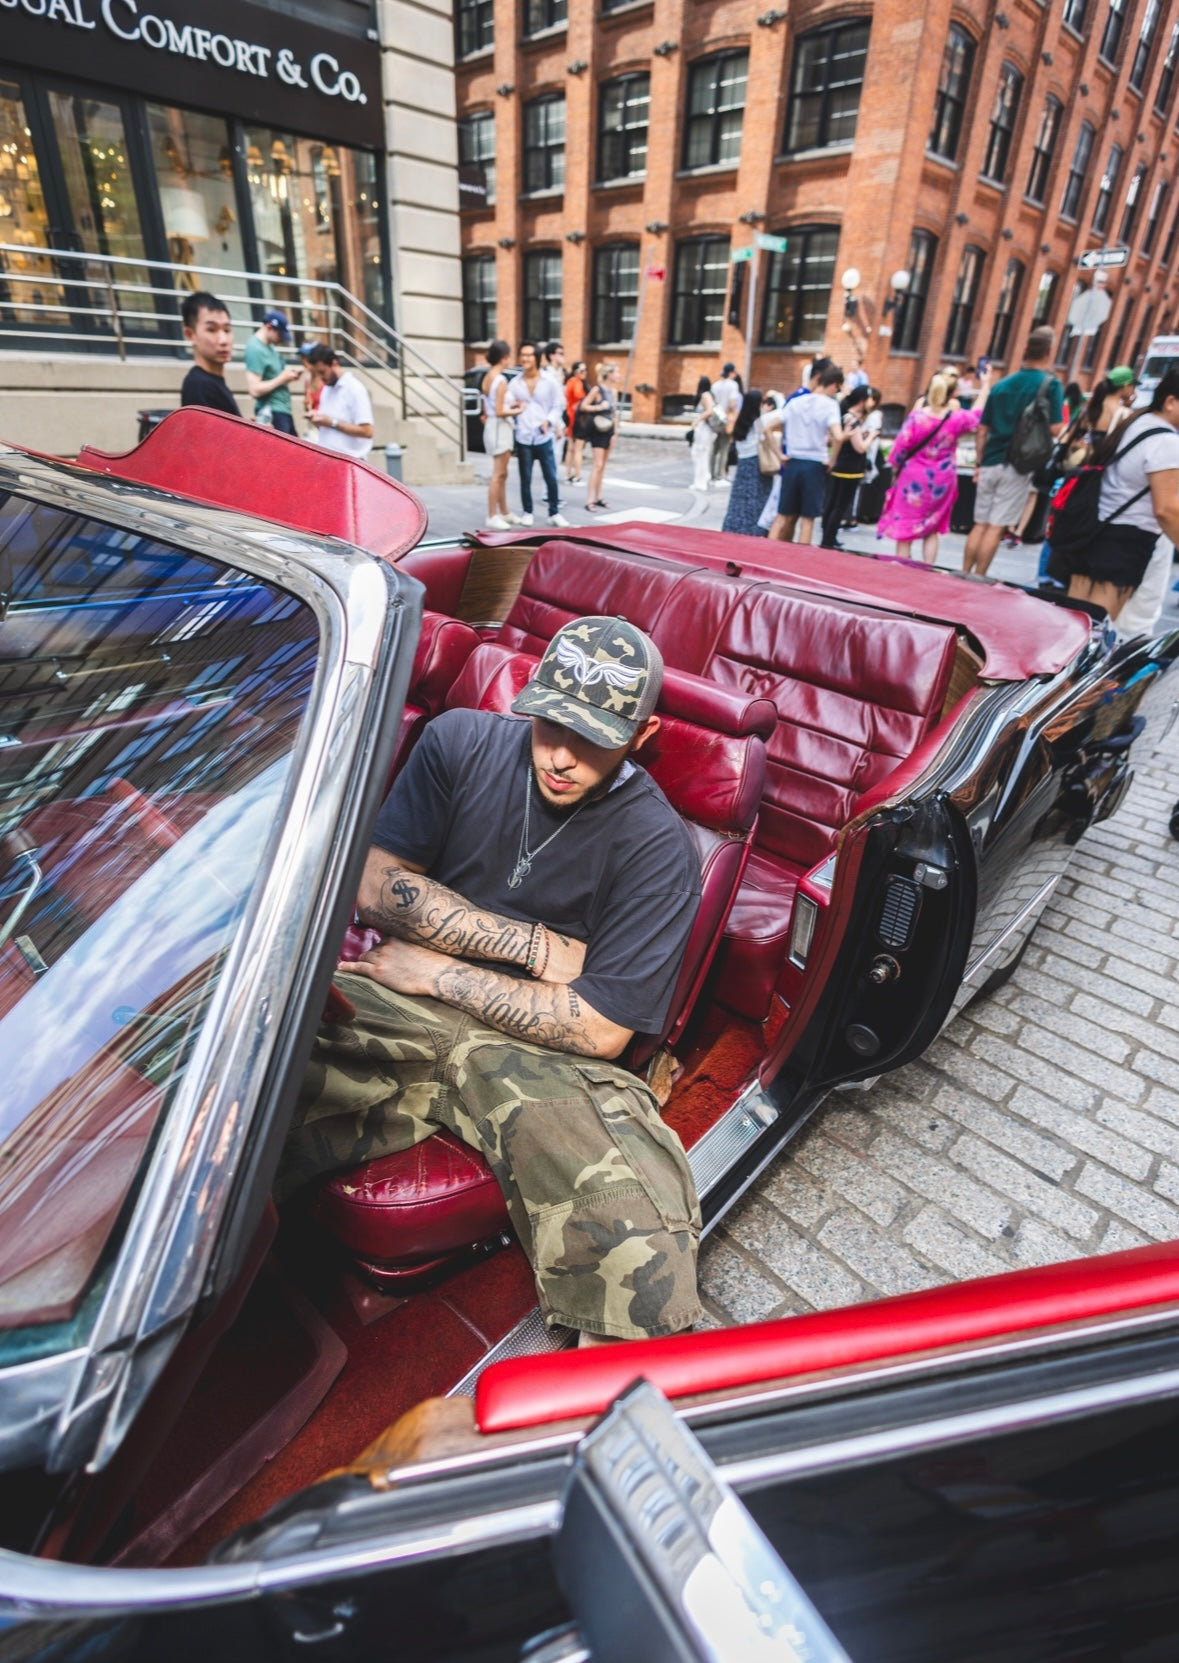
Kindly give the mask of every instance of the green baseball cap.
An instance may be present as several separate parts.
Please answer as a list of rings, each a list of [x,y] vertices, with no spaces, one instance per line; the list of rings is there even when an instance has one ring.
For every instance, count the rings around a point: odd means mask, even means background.
[[[1108,379],[1115,388],[1124,388],[1133,384],[1136,379],[1133,369],[1127,365],[1120,365],[1112,368],[1108,373]]]
[[[629,744],[655,707],[663,680],[663,658],[650,637],[619,617],[591,616],[569,622],[552,638],[535,673],[511,704],[517,714],[540,716],[603,748],[614,749]]]

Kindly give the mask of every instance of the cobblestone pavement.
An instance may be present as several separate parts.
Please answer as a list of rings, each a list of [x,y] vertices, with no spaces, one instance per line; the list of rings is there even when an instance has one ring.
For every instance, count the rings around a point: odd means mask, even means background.
[[[724,1324],[821,1309],[958,1280],[1179,1237],[1179,846],[1166,829],[1179,789],[1179,722],[1164,740],[1165,714],[1179,691],[1166,678],[1152,699],[1153,722],[1135,752],[1135,781],[1118,815],[1087,833],[1011,981],[995,995],[976,998],[922,1057],[863,1092],[834,1094],[707,1242],[702,1254],[702,1289],[710,1316]]]

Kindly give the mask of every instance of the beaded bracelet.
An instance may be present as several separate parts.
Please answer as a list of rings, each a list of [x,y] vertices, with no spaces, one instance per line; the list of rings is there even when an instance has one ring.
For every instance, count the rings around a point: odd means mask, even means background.
[[[541,931],[545,950],[543,963],[538,970],[534,972],[536,979],[543,980],[547,971],[550,953],[551,941],[549,933],[545,925],[542,923],[537,926]]]
[[[539,923],[535,923],[531,926],[530,933],[528,953],[526,961],[526,968],[529,974],[535,976],[536,972],[536,963],[538,948],[538,932],[544,927]]]

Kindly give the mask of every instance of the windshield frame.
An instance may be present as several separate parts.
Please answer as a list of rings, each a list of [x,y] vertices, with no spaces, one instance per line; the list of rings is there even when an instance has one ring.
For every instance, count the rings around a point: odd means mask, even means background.
[[[403,699],[421,607],[420,584],[388,563],[337,539],[300,533],[244,514],[207,506],[0,446],[0,489],[146,536],[274,584],[311,609],[319,632],[318,663],[257,885],[239,922],[192,1055],[150,1154],[87,1337],[67,1351],[0,1369],[0,1468],[43,1461],[51,1472],[108,1461],[201,1297],[244,1149],[258,1137],[257,1119],[272,1062],[290,1048],[293,994],[306,994],[324,945],[316,938],[353,855],[359,810],[369,792],[358,790],[354,773],[371,767],[372,689],[392,671],[396,708]]]

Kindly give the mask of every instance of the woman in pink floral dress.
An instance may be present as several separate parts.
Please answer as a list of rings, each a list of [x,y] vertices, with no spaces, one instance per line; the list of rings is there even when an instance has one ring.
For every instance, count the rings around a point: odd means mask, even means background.
[[[972,410],[961,410],[956,401],[957,372],[949,369],[932,377],[927,402],[913,410],[902,426],[889,455],[895,472],[878,524],[877,535],[894,538],[898,555],[909,559],[913,541],[921,540],[924,561],[933,565],[937,558],[940,535],[948,529],[958,490],[956,452],[959,436],[978,428],[990,383],[990,372],[988,368]]]

